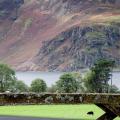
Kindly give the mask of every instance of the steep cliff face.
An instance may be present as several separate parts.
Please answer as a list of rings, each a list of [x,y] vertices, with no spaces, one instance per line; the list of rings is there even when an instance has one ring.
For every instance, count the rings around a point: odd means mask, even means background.
[[[118,25],[107,25],[109,26],[99,25],[89,26],[81,28],[82,27],[75,27],[64,32],[59,35],[55,38],[49,41],[45,42],[43,46],[36,57],[36,64],[40,66],[39,67],[45,70],[54,70],[61,71],[59,70],[66,71],[76,71],[82,69],[82,68],[91,67],[96,60],[102,58],[106,58],[110,59],[115,60],[118,65],[120,65],[120,24],[116,24]]]
[[[43,70],[58,71],[69,71],[78,70],[84,67],[88,67],[92,65],[96,59],[98,59],[102,57],[114,59],[119,66],[120,64],[120,21],[120,0],[1,0],[0,3],[0,56],[0,60],[12,65],[12,67],[18,70],[38,70],[45,71]]]

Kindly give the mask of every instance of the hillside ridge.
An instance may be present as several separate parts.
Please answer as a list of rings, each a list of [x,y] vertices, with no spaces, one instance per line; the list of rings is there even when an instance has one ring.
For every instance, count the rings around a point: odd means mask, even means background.
[[[15,70],[19,70],[48,71],[77,71],[82,68],[90,67],[96,60],[102,57],[107,58],[114,59],[119,67],[120,63],[120,27],[120,0],[0,0],[0,26],[1,24],[0,33],[0,61],[7,63],[12,66]],[[9,1],[9,6],[7,5]]]

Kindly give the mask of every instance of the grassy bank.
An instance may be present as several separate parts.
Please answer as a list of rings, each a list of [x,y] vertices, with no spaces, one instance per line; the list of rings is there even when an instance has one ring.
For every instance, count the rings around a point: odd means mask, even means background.
[[[94,120],[99,116],[105,113],[100,109],[94,105],[43,105],[39,106],[35,105],[36,106],[1,106],[0,109],[0,115],[21,116],[39,117],[48,118],[68,118],[76,120]],[[94,111],[95,115],[94,116],[90,116],[85,113],[89,112],[90,111]],[[115,119],[118,120],[120,120],[120,118]]]

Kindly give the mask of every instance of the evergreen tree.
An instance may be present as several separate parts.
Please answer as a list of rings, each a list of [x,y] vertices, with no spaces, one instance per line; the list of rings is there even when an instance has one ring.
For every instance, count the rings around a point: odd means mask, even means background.
[[[110,88],[109,90],[109,82],[111,78],[112,74],[112,70],[115,64],[115,62],[110,60],[102,59],[98,61],[94,64],[94,65],[90,70],[92,71],[87,75],[85,84],[88,89],[93,92],[103,93],[108,92],[109,92]]]

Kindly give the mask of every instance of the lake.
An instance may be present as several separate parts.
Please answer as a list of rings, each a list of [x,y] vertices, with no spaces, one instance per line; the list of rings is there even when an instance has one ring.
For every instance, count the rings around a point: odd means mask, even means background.
[[[30,86],[31,83],[34,79],[39,78],[43,79],[47,84],[49,87],[57,81],[59,80],[59,77],[64,73],[60,72],[36,72],[31,71],[27,72],[16,72],[16,76],[18,80],[22,80],[23,81],[28,85]]]
[[[60,72],[35,72],[29,71],[31,72],[16,72],[16,78],[17,76],[18,80],[20,80],[24,81],[27,85],[31,86],[30,85],[32,81],[33,80],[37,78],[40,78],[44,80],[45,82],[46,80],[46,82],[49,87],[57,81],[59,80],[59,77],[64,73]],[[120,72],[113,72],[113,84],[120,88]]]

